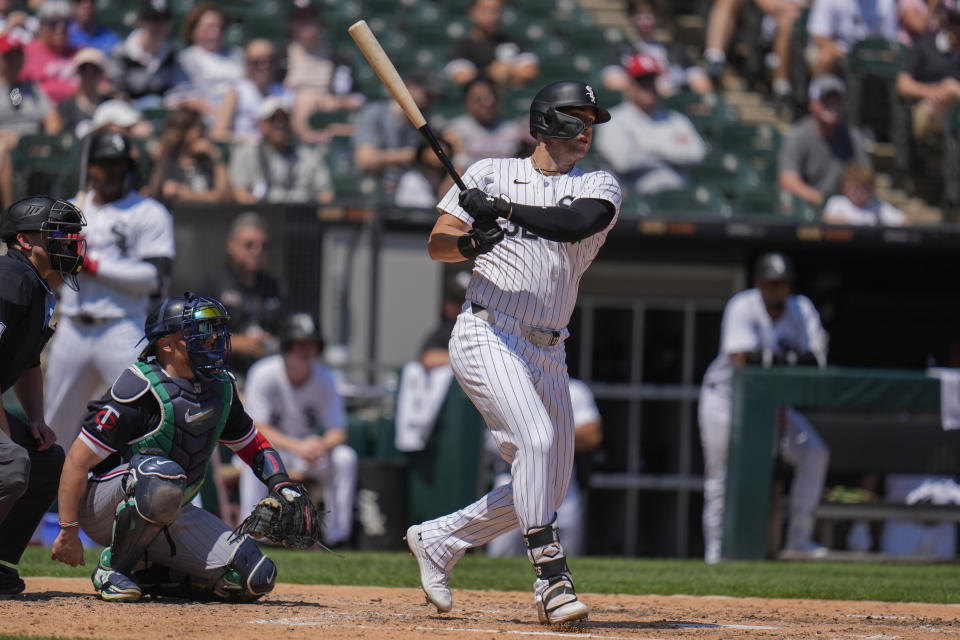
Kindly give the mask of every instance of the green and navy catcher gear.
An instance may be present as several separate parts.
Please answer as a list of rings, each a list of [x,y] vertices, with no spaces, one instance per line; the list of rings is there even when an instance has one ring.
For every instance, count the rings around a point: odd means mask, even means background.
[[[11,205],[0,223],[0,238],[6,242],[21,232],[30,231],[41,232],[45,234],[47,252],[53,269],[62,274],[65,284],[74,290],[78,290],[77,275],[81,270],[86,250],[86,241],[79,235],[86,223],[85,218],[77,207],[67,201],[54,199],[46,196],[33,196],[21,200]]]
[[[274,486],[269,495],[261,500],[236,530],[239,535],[248,534],[257,539],[266,539],[292,549],[309,549],[320,540],[322,522],[318,512],[305,486],[299,483],[284,481]]]
[[[228,369],[230,354],[229,314],[219,300],[187,292],[181,297],[167,297],[149,313],[145,323],[145,338],[148,343],[139,356],[143,359],[152,354],[158,338],[182,331],[186,343],[192,369],[197,373],[210,374]]]

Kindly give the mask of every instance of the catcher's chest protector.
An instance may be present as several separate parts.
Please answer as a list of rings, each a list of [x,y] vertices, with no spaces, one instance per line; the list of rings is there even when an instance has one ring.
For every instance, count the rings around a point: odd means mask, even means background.
[[[202,381],[171,378],[157,373],[158,364],[139,362],[135,365],[150,384],[150,390],[157,399],[161,408],[161,420],[154,430],[131,444],[131,454],[144,453],[164,456],[177,462],[185,471],[187,478],[187,487],[183,503],[190,501],[200,489],[204,479],[208,461],[216,449],[216,445],[225,426],[233,399],[233,386],[231,380],[226,377]]]

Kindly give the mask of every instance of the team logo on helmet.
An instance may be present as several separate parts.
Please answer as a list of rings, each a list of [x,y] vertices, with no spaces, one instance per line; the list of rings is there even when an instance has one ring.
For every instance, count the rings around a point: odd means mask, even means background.
[[[593,89],[590,85],[585,85],[585,90],[586,94],[591,102],[591,103],[595,104],[597,101],[595,93]]]

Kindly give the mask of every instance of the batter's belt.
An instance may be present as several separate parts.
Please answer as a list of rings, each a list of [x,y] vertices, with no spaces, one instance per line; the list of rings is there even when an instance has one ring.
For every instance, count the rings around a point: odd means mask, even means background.
[[[543,348],[558,345],[563,339],[563,334],[559,331],[544,329],[535,327],[518,322],[521,334],[527,341],[536,346]],[[485,307],[471,301],[471,312],[477,317],[486,322],[493,324],[495,323],[494,313]]]

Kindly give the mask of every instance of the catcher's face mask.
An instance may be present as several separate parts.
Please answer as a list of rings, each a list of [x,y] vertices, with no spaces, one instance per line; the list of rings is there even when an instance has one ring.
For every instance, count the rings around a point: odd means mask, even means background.
[[[199,296],[201,297],[189,297],[184,307],[182,318],[182,331],[189,355],[191,366],[197,373],[210,373],[226,370],[229,365],[230,353],[229,314],[220,302],[212,298]]]
[[[81,269],[86,251],[86,241],[79,235],[86,222],[80,210],[71,203],[58,199],[51,208],[48,219],[40,226],[46,240],[46,250],[51,262],[51,267],[60,273],[66,285],[75,291],[78,290],[77,275]]]

